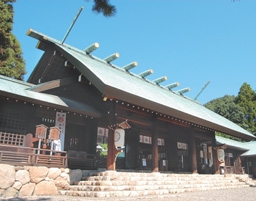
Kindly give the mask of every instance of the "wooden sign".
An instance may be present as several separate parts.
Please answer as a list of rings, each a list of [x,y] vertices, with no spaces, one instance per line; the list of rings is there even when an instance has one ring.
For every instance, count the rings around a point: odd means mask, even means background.
[[[51,127],[50,130],[49,139],[52,140],[58,140],[60,135],[61,130],[57,127]]]
[[[46,139],[47,127],[48,129],[48,127],[42,124],[41,125],[37,125],[36,128],[36,133],[35,134],[36,138],[42,139]]]

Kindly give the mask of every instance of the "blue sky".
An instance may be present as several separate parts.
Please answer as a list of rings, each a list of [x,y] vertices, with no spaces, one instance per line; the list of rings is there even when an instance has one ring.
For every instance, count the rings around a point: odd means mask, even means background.
[[[103,59],[117,51],[121,56],[112,63],[121,67],[133,61],[138,61],[138,66],[130,71],[134,73],[140,73],[151,68],[155,72],[146,78],[152,80],[166,75],[168,80],[161,84],[164,86],[177,81],[181,85],[173,90],[178,90],[188,87],[192,90],[185,95],[193,100],[208,81],[211,81],[197,99],[201,103],[206,103],[211,100],[228,95],[237,95],[241,85],[245,82],[251,85],[252,89],[256,91],[256,0],[241,0],[234,2],[230,0],[113,0],[109,1],[116,6],[117,10],[115,17],[107,18],[91,12],[92,1],[84,0],[18,0],[14,5],[15,12],[13,32],[21,43],[27,71],[26,80],[35,67],[43,52],[35,48],[38,41],[25,35],[30,28],[61,41],[64,37],[67,31],[82,5],[84,8],[65,42],[67,44],[82,50],[97,41],[101,46],[92,54]]]

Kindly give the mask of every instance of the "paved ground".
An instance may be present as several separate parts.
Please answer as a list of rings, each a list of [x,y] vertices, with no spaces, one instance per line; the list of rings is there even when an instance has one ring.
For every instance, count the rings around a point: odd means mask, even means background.
[[[56,196],[52,196],[24,198],[18,198],[0,199],[2,201],[256,201],[256,187],[249,187],[247,188],[230,189],[226,190],[211,191],[189,192],[176,194],[157,196],[132,197],[120,198],[94,198],[82,197],[60,196],[61,195]]]

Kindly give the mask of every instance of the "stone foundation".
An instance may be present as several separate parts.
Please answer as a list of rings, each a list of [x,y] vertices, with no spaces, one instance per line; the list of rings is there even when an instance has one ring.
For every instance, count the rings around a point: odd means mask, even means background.
[[[4,164],[0,164],[0,197],[25,197],[29,196],[52,195],[57,195],[59,190],[65,190],[70,188],[70,184],[72,184],[76,181],[81,179],[87,172],[80,170],[73,170],[66,168],[53,168],[30,166],[15,166]]]

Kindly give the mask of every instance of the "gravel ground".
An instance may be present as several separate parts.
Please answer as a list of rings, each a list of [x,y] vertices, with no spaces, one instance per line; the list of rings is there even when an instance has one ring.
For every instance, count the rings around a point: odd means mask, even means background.
[[[1,201],[182,201],[210,201],[256,201],[256,187],[249,187],[247,188],[243,188],[223,190],[214,191],[216,190],[208,191],[190,192],[175,194],[166,195],[152,196],[137,197],[115,198],[105,198],[77,197],[57,195],[57,196],[32,197],[26,198],[11,198],[1,199]]]

